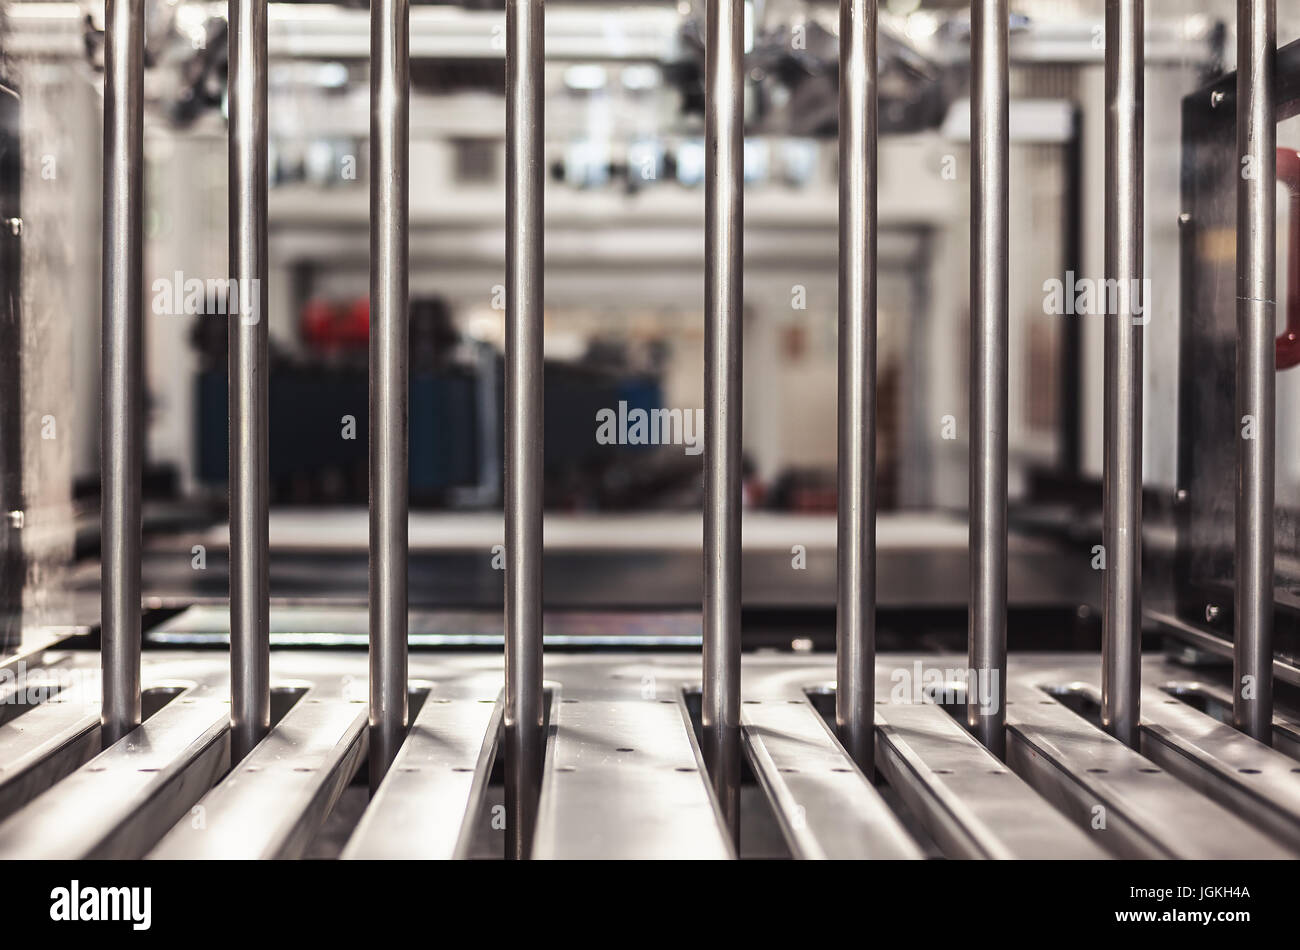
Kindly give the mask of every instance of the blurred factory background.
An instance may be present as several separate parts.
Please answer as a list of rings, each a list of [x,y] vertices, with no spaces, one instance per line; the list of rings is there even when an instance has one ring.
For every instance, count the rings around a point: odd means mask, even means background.
[[[702,3],[548,3],[546,23],[546,505],[550,513],[547,603],[637,607],[697,604],[701,457],[675,445],[604,444],[595,437],[601,408],[692,410],[703,406],[703,224]],[[273,600],[364,603],[368,305],[368,13],[361,5],[270,3],[270,392]],[[0,5],[0,73],[18,96],[4,102],[3,179],[19,181],[21,225],[5,226],[5,294],[24,314],[4,354],[6,516],[0,550],[22,549],[6,581],[22,588],[28,629],[94,622],[98,517],[102,15],[97,4],[7,1]],[[836,431],[837,9],[834,3],[760,0],[746,4],[744,349],[747,608],[805,608],[833,618]],[[475,607],[500,601],[491,549],[500,540],[504,225],[503,17],[494,3],[416,3],[411,8],[411,434],[413,605]],[[1102,274],[1102,0],[1018,0],[1011,32],[1010,456],[1013,632],[1024,611],[1091,638],[1099,583],[1087,557],[1100,532],[1102,321],[1049,311],[1047,284]],[[969,8],[951,0],[882,2],[879,173],[879,464],[882,606],[934,607],[964,618],[969,220]],[[226,319],[186,313],[177,284],[226,276],[227,167],[224,3],[149,2],[146,89],[146,594],[151,607],[225,603]],[[1151,283],[1145,369],[1148,608],[1186,614],[1169,576],[1180,493],[1180,371],[1187,289],[1180,281],[1187,97],[1235,65],[1231,0],[1163,0],[1147,12],[1146,271]],[[1300,503],[1300,372],[1278,375],[1278,504],[1283,518]],[[307,549],[355,555],[351,572],[284,557]],[[1279,5],[1279,38],[1300,32],[1300,8]],[[1300,119],[1279,125],[1278,143],[1300,147]],[[1230,517],[1231,485],[1222,484],[1211,507]],[[1289,217],[1279,214],[1279,262]]]

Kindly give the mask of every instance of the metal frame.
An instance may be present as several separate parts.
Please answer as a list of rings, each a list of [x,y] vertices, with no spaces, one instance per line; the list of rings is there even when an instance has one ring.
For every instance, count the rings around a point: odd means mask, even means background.
[[[767,801],[795,857],[911,857],[938,852],[950,857],[1292,856],[1300,843],[1294,772],[1300,765],[1178,699],[1148,690],[1141,751],[1130,749],[1056,697],[1083,695],[1098,709],[1100,673],[1094,654],[1014,655],[1009,666],[1008,761],[1000,762],[962,726],[960,698],[948,709],[898,686],[913,676],[946,688],[964,660],[956,655],[882,656],[876,682],[877,772],[884,785],[868,782],[833,736],[833,714],[817,699],[836,670],[830,656],[752,655],[743,659],[742,730],[760,801]],[[231,847],[244,854],[308,854],[304,829],[322,827],[331,799],[359,759],[361,703],[348,700],[348,683],[364,681],[365,661],[357,654],[293,650],[277,658],[277,672],[312,686],[245,762],[220,784],[229,725],[224,701],[230,672],[222,656],[207,652],[167,651],[146,657],[147,682],[189,680],[193,685],[132,734],[53,785],[0,824],[0,854],[50,857],[96,854],[198,857]],[[533,857],[726,857],[735,855],[721,807],[706,776],[682,693],[698,687],[698,660],[685,653],[557,653],[547,660],[554,714]],[[472,838],[491,820],[501,716],[502,655],[496,653],[414,654],[411,675],[431,681],[429,695],[402,751],[353,831],[343,857],[468,857]],[[51,739],[62,727],[36,706],[7,725],[29,722],[31,743],[57,759]],[[1146,657],[1142,678],[1148,683],[1178,683],[1186,671],[1157,657]],[[67,661],[70,669],[94,669],[94,655],[76,652]],[[1096,804],[1105,808],[1105,828],[1094,827]],[[1295,731],[1300,719],[1291,715],[1279,724]],[[240,814],[239,831],[218,832]],[[201,814],[208,831],[188,827]]]

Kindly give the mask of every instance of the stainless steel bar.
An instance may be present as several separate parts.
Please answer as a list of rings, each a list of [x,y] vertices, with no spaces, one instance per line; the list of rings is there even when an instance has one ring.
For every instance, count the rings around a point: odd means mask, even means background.
[[[140,552],[141,534],[142,317],[143,67],[144,0],[106,0],[103,180],[101,504],[101,598],[103,702],[103,742],[110,746],[141,722],[140,654],[141,646]]]
[[[1007,725],[1008,747],[1006,761],[1013,770],[1099,844],[1121,858],[1223,858],[1245,853],[1260,858],[1286,858],[1286,850],[1244,820],[1239,812],[1226,810],[1122,742],[1099,731],[1093,724],[1034,687],[1013,687]]]
[[[344,859],[459,859],[469,857],[475,834],[475,821],[485,813],[483,803],[500,742],[502,707],[500,700],[466,698],[442,699],[429,696],[412,724],[410,735],[341,854]]]
[[[608,688],[565,690],[563,702],[553,702],[553,740],[540,803],[534,857],[541,859],[727,859],[735,856],[728,833],[714,804],[693,743],[687,712],[679,701],[646,695],[640,681],[631,680],[620,696]]]
[[[1104,329],[1104,424],[1103,551],[1105,555],[1102,668],[1102,722],[1106,729],[1127,746],[1137,746],[1140,706],[1143,387],[1142,367],[1144,327],[1151,303],[1141,291],[1144,269],[1143,254],[1144,0],[1107,0],[1105,31],[1105,275],[1115,288],[1113,313],[1108,307]]]
[[[921,859],[922,852],[876,788],[854,764],[810,703],[781,698],[755,700],[747,698],[742,708],[744,748],[755,778],[766,794],[792,856],[803,859]]]
[[[212,786],[229,768],[229,711],[225,703],[214,699],[177,697],[142,724],[131,741],[119,742],[103,751],[0,823],[0,859],[20,858],[65,859],[135,859],[147,852]]]
[[[544,0],[506,0],[507,193],[506,198],[506,315],[505,514],[506,541],[505,642],[505,704],[504,721],[508,857],[523,858],[529,856],[540,791],[543,753],[542,609],[543,369],[543,278]]]
[[[369,573],[370,784],[377,789],[403,740],[408,716],[408,514],[409,492],[408,443],[408,330],[409,0],[374,0],[371,7],[370,272]]]
[[[734,841],[739,837],[740,727],[740,660],[742,340],[743,140],[743,0],[707,0],[705,106],[706,120],[705,395],[704,600],[703,633],[702,750],[717,797]]]
[[[1232,813],[1264,830],[1275,841],[1300,854],[1300,784],[1296,780],[1296,760],[1283,752],[1284,739],[1275,750],[1251,739],[1233,727],[1170,695],[1151,689],[1144,707],[1141,741],[1143,754],[1206,796],[1220,803]],[[1249,841],[1235,840],[1235,853],[1259,857]],[[1283,719],[1274,722],[1286,729]]]
[[[996,680],[999,697],[1005,694],[1006,668],[1008,336],[1008,0],[972,0],[971,71],[972,75],[970,466],[969,506],[970,538],[969,663],[975,683],[984,676]],[[984,703],[975,690],[968,690],[968,721],[973,733],[1000,758],[1005,751],[1004,704]]]
[[[16,720],[0,725],[0,819],[4,819],[101,751],[101,715],[97,704],[62,700],[43,702],[26,712]]]
[[[230,607],[232,758],[241,760],[268,732],[270,719],[269,620],[267,245],[267,0],[233,0],[229,8],[229,264],[235,292],[227,297],[238,305],[229,309],[229,433]]]
[[[842,0],[840,13],[839,196],[839,355],[836,724],[842,743],[861,770],[870,777],[874,769],[874,689],[876,569],[876,330],[877,192],[877,0]]]
[[[1235,509],[1234,668],[1234,720],[1237,727],[1262,742],[1270,743],[1272,730],[1273,684],[1272,677],[1274,574],[1275,388],[1276,246],[1276,121],[1275,106],[1276,16],[1275,0],[1238,0],[1237,142],[1241,170],[1237,182],[1237,306],[1236,415],[1240,429],[1237,444],[1237,493]]]
[[[290,709],[253,753],[235,767],[197,803],[205,819],[199,824],[189,814],[181,818],[148,853],[150,859],[297,859],[303,855],[363,761],[367,747],[367,714],[355,703],[338,700],[303,700]]]
[[[1093,836],[1078,828],[990,753],[938,704],[919,702],[877,706],[877,765],[884,778],[948,857],[988,859],[1031,858],[1035,859],[1100,858],[1108,856]]]

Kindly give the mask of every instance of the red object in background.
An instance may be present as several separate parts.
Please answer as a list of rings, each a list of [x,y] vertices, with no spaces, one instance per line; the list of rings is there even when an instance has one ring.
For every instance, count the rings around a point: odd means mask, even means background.
[[[1300,152],[1289,148],[1278,148],[1277,153],[1277,176],[1279,181],[1288,187],[1291,197],[1289,213],[1289,237],[1287,251],[1287,266],[1286,328],[1276,339],[1276,367],[1278,371],[1300,365]]]
[[[361,298],[344,309],[336,304],[319,300],[308,301],[302,308],[300,324],[302,338],[309,347],[330,351],[368,347],[369,338],[369,304],[367,298]]]
[[[302,308],[300,325],[302,338],[311,347],[329,348],[333,344],[334,326],[336,319],[336,313],[333,305],[323,301],[314,300],[306,302]]]
[[[340,333],[341,341],[347,346],[364,348],[368,346],[369,338],[369,298],[362,298],[355,301],[347,310],[342,322]]]

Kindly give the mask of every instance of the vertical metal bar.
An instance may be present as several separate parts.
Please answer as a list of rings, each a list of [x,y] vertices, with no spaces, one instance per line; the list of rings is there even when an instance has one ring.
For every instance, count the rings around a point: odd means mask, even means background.
[[[724,816],[735,840],[739,836],[740,710],[741,448],[742,392],[743,82],[743,0],[707,0],[705,105],[706,118],[705,399],[704,596],[702,720],[703,753]]]
[[[839,352],[837,606],[837,671],[836,716],[838,731],[846,749],[867,775],[873,774],[876,557],[876,411],[877,123],[877,0],[840,0],[839,197]]]
[[[105,87],[103,191],[101,506],[102,532],[101,570],[103,727],[105,745],[121,738],[141,721],[140,665],[141,633],[140,560],[141,539],[142,311],[143,79],[143,0],[107,0],[105,11]]]
[[[1006,655],[1008,388],[1008,0],[972,0],[972,87],[970,465],[970,542],[969,664],[974,688],[968,689],[968,722],[973,733],[999,757],[1005,753],[1004,707]]]
[[[1102,724],[1128,746],[1137,746],[1140,708],[1143,388],[1143,333],[1151,302],[1142,291],[1143,255],[1144,0],[1107,0],[1105,32],[1105,276],[1115,290],[1106,313],[1104,332],[1104,418],[1103,549],[1106,558],[1103,613]]]
[[[1238,422],[1237,470],[1234,671],[1234,721],[1239,730],[1272,745],[1273,677],[1275,415],[1276,211],[1276,115],[1275,111],[1276,21],[1275,0],[1238,0],[1237,145],[1240,172],[1237,182],[1237,299],[1236,414]]]
[[[544,6],[542,0],[506,0],[507,193],[506,222],[506,316],[505,513],[506,532],[505,675],[506,706],[504,719],[508,857],[525,858],[529,855],[540,787],[543,747],[542,608],[543,396],[543,265]]]
[[[234,291],[226,297],[237,304],[229,309],[229,475],[232,758],[241,760],[268,731],[270,716],[269,659],[268,470],[267,245],[267,0],[233,0],[229,8],[229,262]]]
[[[408,512],[409,490],[408,445],[408,322],[409,0],[373,0],[371,8],[370,254],[370,407],[369,425],[370,501],[369,540],[370,709],[370,784],[377,788],[403,741],[408,714]]]

